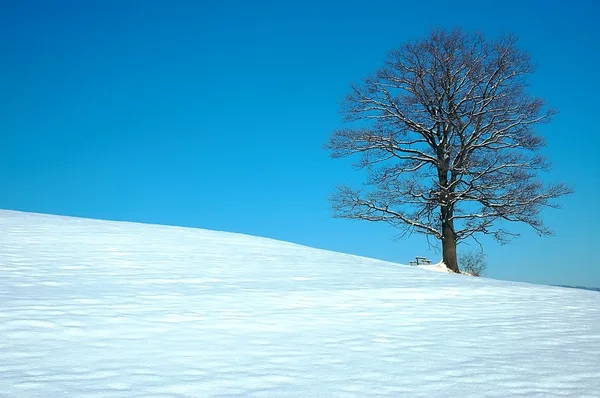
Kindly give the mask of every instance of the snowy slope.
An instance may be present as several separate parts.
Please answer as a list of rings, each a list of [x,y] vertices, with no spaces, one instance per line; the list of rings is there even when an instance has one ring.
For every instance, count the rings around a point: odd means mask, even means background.
[[[524,396],[600,396],[600,294],[596,292],[495,281],[441,273],[238,234],[171,227],[100,221],[0,211],[0,397],[77,397],[340,396],[424,396]]]

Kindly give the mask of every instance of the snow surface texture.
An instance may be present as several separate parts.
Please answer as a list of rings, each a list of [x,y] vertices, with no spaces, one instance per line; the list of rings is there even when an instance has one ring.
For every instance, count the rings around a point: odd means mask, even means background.
[[[220,396],[350,397],[383,396],[399,397],[520,396],[600,396],[600,294],[596,292],[496,281],[441,273],[238,234],[172,227],[99,221],[5,211],[0,212],[0,397],[197,397]]]

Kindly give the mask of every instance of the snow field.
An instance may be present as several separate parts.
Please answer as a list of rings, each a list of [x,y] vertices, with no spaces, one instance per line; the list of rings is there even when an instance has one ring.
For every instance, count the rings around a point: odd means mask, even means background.
[[[579,396],[600,396],[600,294],[596,292],[489,280],[436,272],[250,236],[194,229],[90,220],[5,211],[0,211],[0,397],[135,397],[284,396],[288,397],[441,396]]]

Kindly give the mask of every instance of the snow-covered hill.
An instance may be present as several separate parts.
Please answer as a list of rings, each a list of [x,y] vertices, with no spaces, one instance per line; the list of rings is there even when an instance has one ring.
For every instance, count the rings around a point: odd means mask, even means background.
[[[0,397],[79,397],[338,396],[443,397],[474,396],[600,396],[600,293],[588,291],[487,280],[435,272],[244,235],[183,228],[101,221],[0,211]]]

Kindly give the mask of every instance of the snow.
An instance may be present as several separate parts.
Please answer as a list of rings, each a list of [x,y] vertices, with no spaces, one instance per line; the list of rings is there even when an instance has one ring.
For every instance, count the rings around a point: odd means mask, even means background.
[[[0,210],[0,397],[199,397],[222,396],[348,397],[523,396],[600,396],[600,296],[598,292],[498,281],[437,272],[244,235],[195,229],[79,219]]]
[[[440,262],[436,264],[423,264],[415,266],[414,267],[431,271],[446,273],[450,273],[454,272],[450,270],[443,262]]]

